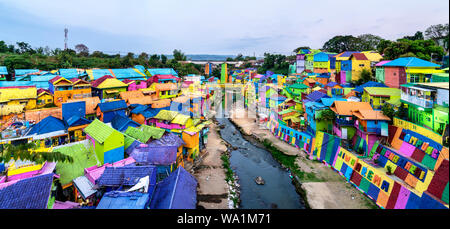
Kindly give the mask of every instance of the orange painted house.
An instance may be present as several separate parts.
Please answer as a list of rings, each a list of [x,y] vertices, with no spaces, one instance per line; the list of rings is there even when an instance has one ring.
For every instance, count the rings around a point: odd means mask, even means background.
[[[49,91],[53,94],[54,98],[54,104],[59,107],[61,107],[63,102],[64,103],[71,99],[78,99],[82,98],[91,97],[91,87],[89,83],[83,80],[79,79],[73,79],[69,80],[61,76],[57,76],[49,81]]]

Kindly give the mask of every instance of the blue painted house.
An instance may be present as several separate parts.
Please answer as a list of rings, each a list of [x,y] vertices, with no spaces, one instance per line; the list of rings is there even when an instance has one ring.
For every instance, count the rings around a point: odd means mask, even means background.
[[[97,113],[97,117],[99,117],[99,120],[103,121],[104,123],[108,123],[112,121],[112,119],[117,115],[127,116],[126,112],[128,107],[125,101],[126,100],[117,100],[115,101],[100,103],[99,103],[95,109]]]

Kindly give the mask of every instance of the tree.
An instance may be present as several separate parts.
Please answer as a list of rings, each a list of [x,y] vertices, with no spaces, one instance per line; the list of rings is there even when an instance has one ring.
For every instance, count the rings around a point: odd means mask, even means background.
[[[243,55],[239,53],[235,58],[234,60],[237,61],[243,61],[244,60]]]
[[[326,42],[323,46],[323,50],[325,50],[329,52],[333,52],[340,53],[346,51],[355,51],[359,48],[358,45],[358,38],[354,37],[351,35],[347,35],[343,36],[339,35],[332,38]]]
[[[78,53],[80,56],[85,56],[85,57],[89,55],[89,50],[87,46],[83,44],[77,44],[75,47],[75,49]]]
[[[382,106],[381,110],[383,114],[391,119],[391,123],[394,117],[395,113],[393,106],[390,104],[386,103],[386,104]]]
[[[439,59],[444,55],[444,51],[442,47],[437,46],[432,40],[416,40],[400,39],[395,42],[390,43],[384,50],[384,59],[388,59],[391,60],[396,59],[402,56],[415,56],[418,58],[430,61],[432,56]]]
[[[166,56],[162,54],[161,57],[161,61],[164,66],[167,62],[167,58],[168,60],[167,56]]]
[[[425,35],[427,39],[430,39],[436,42],[437,43],[442,39],[449,36],[449,25],[448,23],[446,24],[442,24],[432,25],[425,30]]]
[[[26,143],[17,145],[9,144],[5,144],[2,152],[0,152],[0,162],[8,162],[12,159],[16,160],[19,159],[23,160],[27,160],[38,163],[42,163],[46,161],[57,162],[67,162],[72,163],[73,159],[71,156],[65,155],[57,151],[47,152],[43,152],[36,150],[40,147],[34,142],[30,143]]]
[[[185,61],[186,59],[186,55],[185,57],[184,53],[180,52],[182,51],[180,50],[175,49],[173,52],[173,56],[176,61]]]
[[[149,55],[147,53],[143,52],[138,56],[138,59],[148,60],[149,59]]]
[[[361,72],[360,78],[355,82],[355,85],[361,85],[365,83],[370,81],[374,81],[376,79],[374,79],[372,71],[367,69],[363,69]]]
[[[0,41],[0,53],[14,53],[14,45],[7,45],[4,41]]]
[[[363,35],[359,35],[355,41],[356,43],[357,48],[354,50],[377,50],[378,46],[383,39],[380,37],[375,35],[369,34],[361,34]]]
[[[17,42],[18,49],[17,49],[19,54],[22,54],[27,53],[31,54],[35,53],[35,52],[29,44],[25,42]]]
[[[424,40],[424,36],[422,32],[421,31],[417,31],[413,36],[404,36],[403,39],[406,39],[414,41],[415,40]]]

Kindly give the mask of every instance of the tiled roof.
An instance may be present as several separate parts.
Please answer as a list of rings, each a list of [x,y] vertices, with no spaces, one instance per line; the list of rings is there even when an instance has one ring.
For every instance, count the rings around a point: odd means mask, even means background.
[[[370,103],[366,102],[362,102],[344,101],[335,101],[331,107],[329,108],[332,110],[337,114],[340,115],[350,116],[353,114],[352,111],[357,110],[372,110]]]
[[[132,186],[138,183],[139,179],[148,176],[152,177],[153,173],[156,173],[156,166],[134,166],[132,167],[106,167],[102,175],[96,182],[100,186],[115,186],[117,187],[123,185]]]
[[[113,128],[109,126],[97,119],[95,119],[92,123],[87,126],[84,130],[85,133],[94,138],[94,139],[102,144],[103,144],[106,139],[115,131],[118,131]]]
[[[39,122],[44,119],[50,116],[57,117],[55,118],[62,119],[62,109],[58,107],[54,107],[56,108],[46,108],[33,110],[29,110],[25,111],[25,119],[29,121],[32,121]]]
[[[137,104],[148,105],[153,103],[154,102],[152,97],[150,96],[144,96],[142,97],[129,98],[127,102],[127,103],[132,104]]]
[[[20,180],[10,185],[0,189],[0,209],[46,209],[51,190],[54,173],[37,176]]]
[[[370,109],[371,110],[361,110],[353,111],[353,115],[363,120],[384,120],[389,121],[390,119],[390,118],[384,115],[382,111],[376,110],[378,111],[374,110]]]

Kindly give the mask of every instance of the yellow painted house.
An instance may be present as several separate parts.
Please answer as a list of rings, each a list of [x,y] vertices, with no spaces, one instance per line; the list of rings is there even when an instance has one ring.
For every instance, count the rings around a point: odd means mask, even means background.
[[[41,88],[37,90],[37,102],[36,107],[38,108],[42,108],[48,105],[53,104],[54,104],[54,98],[50,91],[43,89],[41,89]]]
[[[30,110],[36,108],[37,91],[36,86],[17,86],[13,87],[0,87],[0,105],[3,106],[17,105],[21,105],[23,106],[25,110]]]
[[[379,87],[365,87],[361,98],[363,103],[364,102],[369,102],[373,109],[381,109],[383,105],[387,103],[392,105],[395,107],[399,106],[401,104],[400,100],[401,96],[401,90],[397,88]]]
[[[352,69],[352,81],[356,81],[360,79],[361,77],[361,72],[365,69],[370,71],[371,69],[371,61],[362,53],[352,53],[350,57]]]

